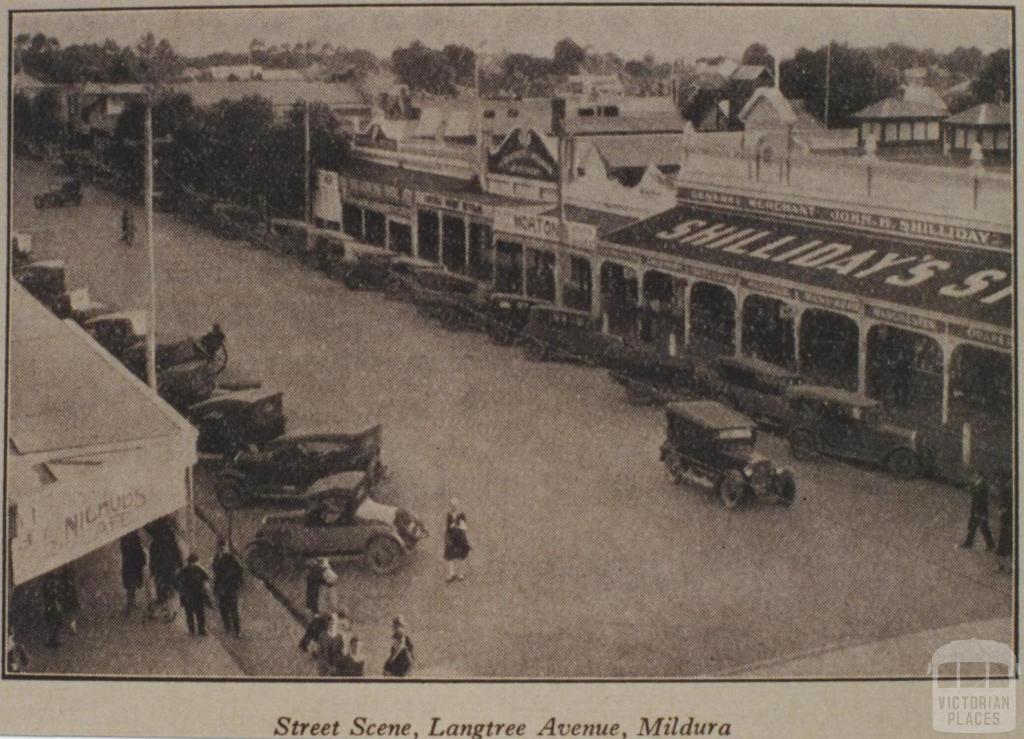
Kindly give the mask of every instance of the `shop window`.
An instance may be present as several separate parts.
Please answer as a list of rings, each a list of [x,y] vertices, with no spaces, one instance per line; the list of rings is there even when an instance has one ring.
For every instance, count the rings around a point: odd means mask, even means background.
[[[423,259],[436,262],[439,257],[440,221],[437,212],[420,210],[418,214],[418,256]]]
[[[491,280],[493,273],[493,252],[492,231],[490,225],[472,222],[470,226],[469,255],[469,274],[477,279]]]
[[[382,247],[386,245],[387,237],[387,225],[386,217],[382,213],[368,209],[364,211],[365,227],[364,240],[370,244]]]
[[[390,250],[399,254],[412,255],[412,236],[411,227],[406,223],[395,221],[391,221],[389,227],[390,231],[389,246]]]
[[[528,296],[544,300],[555,301],[555,257],[553,253],[532,249],[527,249],[526,278],[526,291]]]
[[[362,209],[356,206],[347,203],[343,205],[343,231],[348,235],[361,240],[363,239]]]
[[[498,240],[495,245],[495,274],[494,281],[496,290],[500,292],[521,293],[523,285],[523,247],[519,243]]]
[[[453,216],[445,215],[442,220],[442,261],[445,267],[454,272],[464,273],[466,269],[466,242],[465,223],[463,219]]]
[[[592,283],[591,263],[585,258],[570,256],[569,281],[563,286],[563,301],[565,306],[579,310],[590,311],[592,306],[592,298],[591,293]]]

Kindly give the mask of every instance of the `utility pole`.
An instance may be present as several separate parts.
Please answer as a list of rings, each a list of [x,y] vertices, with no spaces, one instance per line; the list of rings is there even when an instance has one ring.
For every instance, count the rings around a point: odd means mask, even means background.
[[[157,388],[156,365],[156,276],[155,249],[153,229],[153,141],[152,114],[152,99],[147,99],[145,107],[145,203],[146,233],[149,269],[149,314],[147,324],[146,361],[147,383],[155,392]]]
[[[304,134],[304,220],[308,225],[311,221],[311,193],[310,189],[311,167],[310,121],[309,101],[304,101],[303,106]]]
[[[831,50],[832,42],[831,38],[827,45],[826,56],[826,69],[825,90],[824,113],[824,124],[827,129],[829,125],[830,109],[830,89],[831,67]]]

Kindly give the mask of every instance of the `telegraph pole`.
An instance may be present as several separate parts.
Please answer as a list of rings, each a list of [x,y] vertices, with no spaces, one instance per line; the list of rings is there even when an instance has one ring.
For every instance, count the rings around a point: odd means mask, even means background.
[[[146,234],[149,270],[149,314],[147,323],[146,362],[147,382],[154,392],[157,388],[156,365],[156,278],[155,249],[153,227],[153,141],[152,114],[152,100],[147,98],[145,108],[145,120],[144,124],[145,136],[145,204]]]
[[[304,101],[303,106],[304,113],[303,117],[304,131],[304,220],[308,225],[311,221],[311,199],[310,184],[311,170],[310,115],[308,101]]]
[[[826,56],[826,69],[825,90],[824,113],[824,122],[826,129],[829,125],[830,103],[830,89],[831,67],[831,50],[832,42],[831,38],[827,45]]]

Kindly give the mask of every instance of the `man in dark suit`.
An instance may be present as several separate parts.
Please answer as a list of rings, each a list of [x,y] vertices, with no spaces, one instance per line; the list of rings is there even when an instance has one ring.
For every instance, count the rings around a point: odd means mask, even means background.
[[[995,547],[994,541],[989,525],[989,489],[987,481],[978,469],[974,469],[968,482],[966,488],[971,497],[971,502],[968,532],[964,541],[959,547],[966,549],[972,549],[975,533],[980,529],[988,550],[992,551]]]
[[[223,623],[225,632],[240,637],[239,593],[244,580],[244,571],[241,563],[237,556],[232,552],[226,540],[218,539],[218,551],[213,560],[212,566],[214,581],[214,589]]]
[[[198,554],[193,553],[188,556],[187,564],[179,570],[177,578],[181,604],[186,613],[187,625],[190,634],[202,636],[206,636],[205,619],[205,609],[208,604],[208,596],[206,588],[209,576],[200,564]]]

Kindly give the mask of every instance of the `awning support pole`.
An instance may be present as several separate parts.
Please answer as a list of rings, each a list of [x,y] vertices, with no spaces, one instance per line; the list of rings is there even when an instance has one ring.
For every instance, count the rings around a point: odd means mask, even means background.
[[[189,551],[194,553],[195,549],[195,526],[194,493],[193,469],[190,465],[186,470],[186,533]]]

